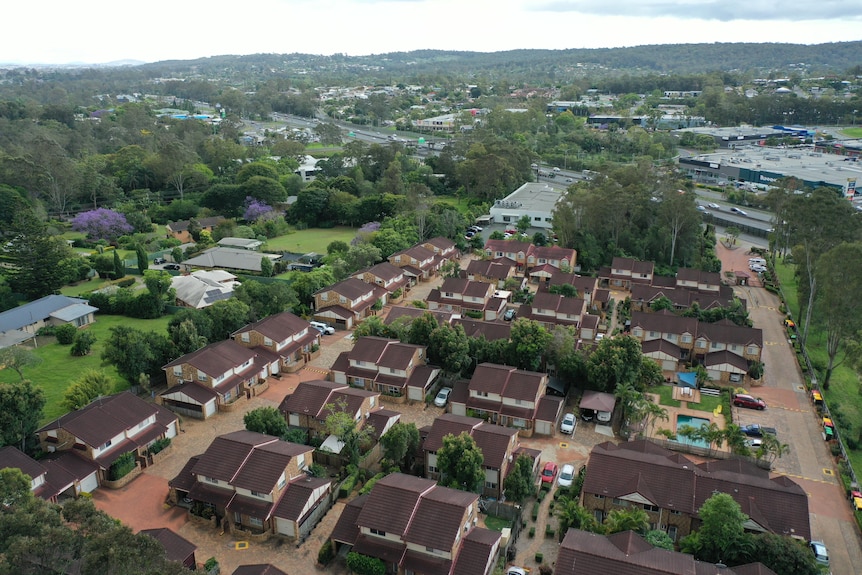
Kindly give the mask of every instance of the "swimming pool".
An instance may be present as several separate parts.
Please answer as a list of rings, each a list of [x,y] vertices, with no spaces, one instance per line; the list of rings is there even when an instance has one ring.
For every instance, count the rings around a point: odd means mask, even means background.
[[[704,425],[708,426],[710,424],[710,420],[702,418],[679,414],[677,417],[677,432],[683,425],[687,425],[697,429]],[[693,439],[677,435],[677,442],[705,448],[710,448],[708,442],[698,439]]]

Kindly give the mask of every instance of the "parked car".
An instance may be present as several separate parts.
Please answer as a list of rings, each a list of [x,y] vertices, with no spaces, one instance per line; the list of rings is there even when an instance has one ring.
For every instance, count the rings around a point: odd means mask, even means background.
[[[751,449],[758,449],[763,446],[762,445],[762,439],[760,438],[751,438],[746,441],[746,445]]]
[[[573,413],[566,413],[563,418],[560,425],[560,429],[561,433],[568,434],[573,434],[575,427],[575,417]]]
[[[506,575],[528,575],[528,571],[523,568],[515,566],[509,566]]]
[[[163,266],[163,269],[168,270],[178,271],[182,268],[179,264],[173,263],[168,263]]]
[[[504,320],[508,321],[512,321],[516,316],[517,312],[514,308],[511,308],[506,310],[504,314]]]
[[[828,551],[825,545],[822,541],[812,541],[809,543],[809,547],[812,551],[814,553],[815,559],[818,563],[825,565],[829,565],[829,558]]]
[[[740,430],[746,435],[750,437],[761,437],[765,434],[776,435],[776,429],[769,427],[764,427],[758,424],[750,424],[750,425],[741,426]]]
[[[327,335],[331,335],[335,333],[335,328],[324,322],[314,321],[309,321],[310,325],[316,329],[318,329],[322,334]]]
[[[448,402],[449,397],[453,388],[445,387],[440,389],[434,400],[435,406],[440,407],[445,407]]]
[[[750,270],[755,272],[756,273],[763,273],[767,271],[767,269],[765,266],[757,264],[754,264],[750,265]]]
[[[569,464],[565,464],[562,468],[558,480],[558,485],[564,487],[568,487],[572,485],[575,473],[574,465]]]
[[[765,401],[760,398],[757,398],[747,394],[736,394],[733,398],[733,406],[762,410],[767,407]]]
[[[155,258],[154,257],[153,263],[154,265],[158,265],[165,264],[166,262],[165,258],[159,257]]]
[[[477,225],[474,225],[469,228],[468,229],[477,233],[483,231],[483,228]]]
[[[556,463],[552,462],[547,462],[544,467],[541,474],[541,482],[544,484],[553,484],[555,478],[557,474],[558,469]]]
[[[465,235],[465,239],[472,239],[476,234],[476,232],[471,230],[469,231],[467,231]]]

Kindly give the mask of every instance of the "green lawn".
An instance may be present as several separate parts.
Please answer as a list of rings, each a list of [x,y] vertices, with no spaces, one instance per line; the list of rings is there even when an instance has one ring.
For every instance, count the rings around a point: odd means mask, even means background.
[[[485,524],[486,528],[495,531],[502,531],[502,529],[512,527],[512,522],[506,519],[494,516],[489,515],[485,517]]]
[[[673,386],[667,385],[659,385],[659,386],[648,389],[648,393],[657,393],[660,397],[660,404],[672,407],[680,407],[682,402],[672,399]],[[716,407],[721,404],[721,397],[709,396],[701,394],[701,403],[686,402],[689,409],[707,412],[713,412]]]
[[[120,378],[115,368],[110,365],[102,365],[101,354],[106,340],[109,334],[109,328],[118,325],[130,325],[138,329],[165,332],[170,316],[152,320],[131,319],[127,317],[97,314],[96,323],[87,328],[95,334],[97,338],[90,355],[83,357],[75,357],[70,354],[71,346],[52,343],[38,347],[34,352],[42,360],[39,365],[24,369],[24,376],[43,389],[46,399],[42,424],[46,423],[66,413],[60,404],[66,389],[86,369],[101,369],[117,382],[116,392],[125,389],[129,386]],[[0,374],[0,382],[18,382],[18,374],[10,369],[1,369]]]
[[[333,241],[339,240],[348,243],[356,236],[356,229],[348,227],[337,227],[329,229],[314,228],[295,231],[283,236],[268,239],[264,247],[267,250],[303,253],[314,252],[325,255],[327,246]]]
[[[673,386],[667,385],[659,385],[647,390],[648,393],[654,393],[660,396],[659,404],[672,407],[680,407],[681,403],[680,401],[672,399]]]
[[[92,279],[73,285],[68,285],[61,288],[60,293],[67,296],[74,297],[78,297],[83,294],[94,291],[104,286],[108,281],[101,278],[92,278]]]
[[[841,130],[842,134],[852,138],[862,138],[862,127],[851,127],[849,128],[845,128]]]
[[[824,391],[825,400],[831,411],[840,433],[846,438],[858,439],[862,433],[862,399],[859,374],[847,365],[839,365],[832,373],[829,389]],[[788,307],[801,330],[803,319],[797,293],[796,280],[793,267],[780,262],[775,267]],[[810,329],[806,348],[813,365],[817,371],[821,372],[829,362],[825,347],[825,333],[814,324]],[[856,473],[862,473],[862,450],[849,451],[849,459]]]

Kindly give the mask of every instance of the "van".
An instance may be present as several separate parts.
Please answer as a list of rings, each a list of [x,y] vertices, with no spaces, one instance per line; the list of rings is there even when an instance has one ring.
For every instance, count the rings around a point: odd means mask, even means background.
[[[750,258],[749,261],[749,265],[758,265],[765,266],[767,262],[764,258]]]

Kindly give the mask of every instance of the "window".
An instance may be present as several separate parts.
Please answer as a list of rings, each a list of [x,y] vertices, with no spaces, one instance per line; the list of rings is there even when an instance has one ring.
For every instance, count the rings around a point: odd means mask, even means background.
[[[439,469],[434,466],[429,465],[428,467],[428,471],[431,473],[437,473]]]
[[[606,497],[604,495],[598,494],[593,494],[594,498],[601,500],[602,500]]]
[[[217,478],[207,476],[206,478],[205,476],[205,481],[209,483],[218,484],[219,482]]]
[[[541,222],[542,220],[542,218],[537,216],[533,218],[534,221]]]
[[[677,510],[672,510],[668,513],[670,513],[670,515],[681,515],[681,512]]]
[[[198,370],[197,373],[197,379],[200,381],[206,382],[208,378],[206,374],[200,370]]]
[[[604,520],[604,511],[602,510],[594,510],[594,516],[596,520],[599,524],[602,524]]]
[[[476,394],[479,397],[488,397],[488,392],[484,391],[477,391]]]
[[[654,505],[644,504],[643,507],[645,511],[658,512],[659,512],[659,507]]]
[[[719,347],[719,343],[717,342],[711,342],[711,346],[710,344],[711,349],[716,349]]]
[[[274,343],[273,342],[270,338],[266,337],[264,339],[264,345],[266,346],[270,346]]]
[[[183,376],[182,375],[182,366],[174,366],[173,369],[173,375],[179,377]]]
[[[426,552],[433,554],[437,552],[433,547],[426,547]]]
[[[251,495],[256,497],[263,498],[267,496],[268,494],[263,493],[252,490],[251,491]]]
[[[485,487],[488,489],[496,489],[497,487],[497,483],[491,482],[485,482]]]
[[[654,338],[659,336],[658,332],[654,331],[650,331],[649,333],[649,337]]]
[[[687,334],[683,334],[681,338],[682,343],[691,343],[692,339],[691,335]]]
[[[249,524],[253,526],[260,527],[263,525],[263,521],[261,519],[254,517],[249,517]]]
[[[325,292],[319,295],[322,301],[327,301],[328,299],[328,292]]]
[[[285,487],[286,483],[286,478],[283,474],[278,483],[278,488],[281,489]]]
[[[386,532],[381,530],[375,529],[371,528],[373,529],[370,529],[370,533],[376,535],[383,537],[384,537],[386,536]]]
[[[246,343],[250,342],[250,336],[249,332],[245,332],[241,334],[241,341]]]
[[[671,539],[676,543],[677,539],[678,530],[676,526],[669,526],[667,532]]]
[[[339,302],[343,304],[346,303],[347,303],[347,298],[343,296],[340,296],[339,298]]]
[[[106,449],[112,445],[112,440],[109,440],[104,444],[99,448],[103,450]]]
[[[614,505],[617,505],[623,507],[628,507],[629,503],[629,502],[618,498],[614,498],[612,501]]]

